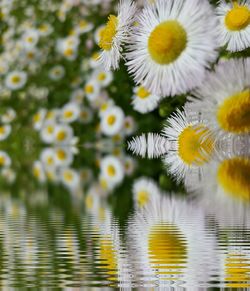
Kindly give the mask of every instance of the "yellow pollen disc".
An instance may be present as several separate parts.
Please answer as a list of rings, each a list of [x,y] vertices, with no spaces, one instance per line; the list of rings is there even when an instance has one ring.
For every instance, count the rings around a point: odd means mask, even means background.
[[[116,170],[114,166],[113,165],[109,165],[107,168],[107,172],[110,177],[114,177],[116,173]]]
[[[54,127],[52,126],[48,126],[47,128],[47,132],[50,134],[52,134],[54,131]]]
[[[100,267],[104,270],[107,275],[109,275],[107,279],[110,281],[115,281],[117,276],[118,271],[117,270],[117,254],[112,241],[110,237],[108,236],[107,236],[100,239]]]
[[[226,274],[225,281],[227,282],[226,287],[243,288],[249,287],[249,268],[250,260],[244,254],[230,253],[232,254],[229,253],[225,261],[225,268]]]
[[[60,141],[66,140],[65,139],[67,136],[66,132],[62,131],[61,131],[57,133],[57,140]]]
[[[99,73],[98,78],[99,81],[104,81],[106,79],[106,75],[103,71],[102,73]]]
[[[87,21],[83,20],[82,19],[79,23],[79,27],[83,29],[87,27],[88,23]]]
[[[27,37],[27,42],[32,43],[33,42],[33,38],[31,37]]]
[[[0,126],[0,133],[1,135],[5,134],[5,127],[4,126]]]
[[[244,158],[240,157],[237,157],[232,159],[226,160],[221,163],[218,170],[217,177],[219,183],[226,192],[232,195],[246,200],[250,200],[250,181],[249,177],[250,169],[250,163],[249,159]]]
[[[104,50],[109,51],[112,49],[113,38],[115,37],[117,30],[118,23],[118,19],[116,16],[112,15],[110,15],[108,19],[108,21],[104,29],[100,32],[100,36],[99,47]]]
[[[152,227],[148,237],[148,252],[151,265],[157,269],[157,274],[165,274],[174,275],[181,274],[185,267],[184,265],[186,261],[187,257],[187,247],[185,239],[183,235],[175,226],[167,224],[160,224]],[[171,278],[174,280],[174,277]]]
[[[101,111],[105,111],[108,107],[108,104],[107,103],[103,103],[101,106]]]
[[[65,49],[64,54],[65,56],[69,56],[69,57],[73,55],[74,53],[73,49],[71,48],[67,48],[69,49]]]
[[[146,90],[143,86],[141,86],[138,88],[137,95],[138,97],[142,99],[146,99],[149,95],[150,97],[150,92]]]
[[[71,118],[73,116],[73,112],[71,111],[66,111],[64,112],[64,116],[67,120],[67,118]]]
[[[65,160],[66,156],[66,155],[65,151],[61,150],[58,150],[57,153],[56,153],[59,160]]]
[[[91,85],[86,85],[85,88],[85,93],[90,94],[92,94],[94,91],[94,87]]]
[[[217,113],[217,119],[220,127],[226,131],[238,134],[246,133],[250,133],[250,91],[249,89],[234,95],[226,99],[219,107]]]
[[[47,162],[48,165],[53,165],[54,163],[54,161],[52,157],[48,157]]]
[[[5,164],[5,158],[2,156],[0,156],[0,166],[6,165]]]
[[[65,181],[70,182],[73,180],[73,174],[70,172],[66,172],[65,171],[64,176]]]
[[[137,201],[140,207],[142,207],[146,205],[149,200],[149,193],[147,191],[143,190],[144,191],[139,191],[139,193],[137,195]]]
[[[200,166],[206,163],[209,159],[213,151],[213,141],[211,137],[207,136],[205,139],[205,136],[209,133],[208,129],[201,125],[202,126],[196,127],[188,126],[183,130],[179,136],[178,141],[178,151],[179,155],[183,162],[189,165],[196,165]]]
[[[89,195],[88,195],[85,200],[85,204],[88,209],[92,209],[94,204],[93,197]]]
[[[18,84],[21,80],[20,76],[13,76],[11,80],[13,82],[11,83]]]
[[[40,25],[38,29],[40,30],[38,31],[44,32],[48,31],[48,26],[45,24],[41,24],[43,25]]]
[[[29,59],[33,59],[34,57],[34,53],[33,52],[29,52],[28,51],[27,56]]]
[[[239,31],[247,27],[250,23],[250,11],[248,7],[244,5],[239,5],[236,3],[234,3],[233,7],[226,15],[225,20],[225,24],[228,29],[232,31]]]
[[[107,121],[108,125],[112,126],[116,121],[116,116],[112,115],[110,115],[109,117],[108,115]]]
[[[175,20],[166,21],[161,23],[157,26],[155,28],[151,33],[148,40],[148,50],[150,55],[155,62],[161,65],[166,65],[172,63],[179,57],[186,47],[187,43],[187,35],[185,30],[179,22]]]
[[[39,122],[41,119],[41,115],[38,113],[34,115],[33,120],[34,123]]]
[[[39,168],[34,168],[33,171],[33,175],[37,178],[41,177],[40,176],[40,172],[41,173]],[[0,162],[0,164],[1,164],[1,163]]]

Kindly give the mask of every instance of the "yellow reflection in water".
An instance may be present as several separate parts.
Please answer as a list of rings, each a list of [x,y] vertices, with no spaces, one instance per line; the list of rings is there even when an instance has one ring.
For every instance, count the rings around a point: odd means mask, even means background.
[[[152,227],[150,233],[149,232],[148,244],[150,263],[153,268],[157,270],[156,273],[163,275],[173,275],[182,274],[186,266],[184,266],[187,256],[187,248],[185,240],[183,235],[180,230],[176,227],[172,225],[166,224],[159,224]],[[169,279],[173,280],[173,277],[169,277]]]

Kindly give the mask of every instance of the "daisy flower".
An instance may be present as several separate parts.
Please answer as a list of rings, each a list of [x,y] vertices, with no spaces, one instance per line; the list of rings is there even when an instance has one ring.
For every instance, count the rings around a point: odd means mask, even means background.
[[[83,20],[80,20],[76,27],[76,31],[79,35],[80,34],[86,33],[92,30],[94,26],[92,23],[82,19]]]
[[[134,182],[132,191],[133,193],[133,197],[135,205],[140,208],[146,206],[150,201],[152,197],[153,196],[160,195],[160,190],[156,184],[153,180],[145,177],[141,177]]]
[[[61,170],[60,174],[62,183],[67,187],[72,190],[75,190],[79,188],[80,184],[80,177],[77,171],[74,170],[69,168],[64,168],[66,169]]]
[[[40,155],[40,159],[45,169],[53,167],[55,167],[55,157],[54,150],[51,148],[45,148],[47,149],[43,149]]]
[[[215,132],[218,139],[225,133],[234,135],[235,134],[245,134],[250,133],[250,119],[249,115],[250,97],[250,58],[244,59],[233,59],[219,63],[215,69],[215,71],[207,74],[206,81],[198,89],[193,92],[193,95],[198,98],[198,100],[192,99],[192,101],[193,112],[201,112],[204,119],[210,128]],[[192,110],[189,110],[191,115],[192,114]]]
[[[109,181],[116,185],[117,184],[118,184],[123,181],[124,175],[124,168],[120,160],[117,158],[113,156],[106,156],[106,157],[102,159],[100,163],[101,175]]]
[[[5,80],[5,84],[8,89],[13,90],[17,90],[23,88],[26,83],[27,80],[27,76],[26,72],[20,71],[15,71],[8,73],[8,74]]]
[[[126,116],[124,120],[124,129],[125,135],[129,136],[130,135],[134,133],[137,127],[136,123],[133,117],[131,116]]]
[[[107,24],[106,24],[105,28],[101,30],[100,37],[99,46],[102,50],[100,58],[100,62],[103,64],[104,68],[108,70],[112,68],[116,70],[119,66],[119,62],[121,57],[122,48],[123,44],[127,42],[128,38],[131,28],[131,26],[134,20],[134,15],[136,11],[136,7],[134,3],[130,0],[120,0],[118,10],[118,16],[113,15],[109,15]]]
[[[45,121],[45,122],[40,132],[40,136],[42,141],[48,144],[52,143],[54,140],[54,136],[56,125],[53,121]]]
[[[139,86],[135,88],[134,89],[134,94],[132,98],[132,102],[133,108],[134,110],[139,112],[143,114],[150,112],[156,109],[158,106],[161,99],[161,97],[154,94],[152,94],[143,86]]]
[[[34,176],[38,181],[42,183],[46,181],[46,177],[45,172],[43,166],[43,164],[39,161],[35,161],[33,165],[32,172]]]
[[[168,140],[171,145],[169,146],[170,151],[164,156],[164,162],[166,166],[178,181],[182,180],[190,170],[199,171],[211,158],[213,154],[214,150],[214,140],[210,130],[201,122],[197,120],[191,120],[185,111],[181,112],[179,109],[174,115],[167,120],[167,124],[163,130],[163,134]]]
[[[162,97],[185,93],[198,85],[200,85],[205,75],[205,69],[209,68],[210,64],[216,60],[217,54],[216,50],[217,46],[216,35],[216,19],[212,9],[208,2],[203,0],[193,0],[189,1],[181,0],[156,0],[154,4],[146,6],[138,16],[136,20],[137,24],[134,28],[133,33],[129,41],[127,57],[128,61],[127,64],[129,71],[133,76],[137,84],[142,84],[151,93]]]
[[[82,104],[82,103],[84,99],[84,93],[82,89],[76,89],[71,93],[70,98],[71,101],[76,103],[78,104]]]
[[[124,168],[125,172],[126,175],[131,176],[134,172],[136,168],[137,164],[135,160],[134,158],[133,160],[133,158],[129,156],[125,156],[123,159]]]
[[[73,129],[69,126],[65,124],[66,125],[58,125],[55,127],[54,134],[54,142],[57,144],[61,144],[68,145],[74,142]]]
[[[68,167],[72,164],[73,160],[73,153],[70,147],[59,147],[54,149],[54,155],[55,163],[57,167]]]
[[[3,167],[8,167],[10,166],[12,162],[11,159],[7,153],[3,151],[0,151],[0,166]]]
[[[42,127],[45,120],[46,114],[47,113],[46,109],[41,108],[33,117],[32,122],[33,122],[33,126],[35,129],[35,130],[39,131]]]
[[[110,85],[110,84],[113,80],[113,73],[110,71],[99,70],[101,69],[98,70],[93,73],[94,77],[100,86],[100,87],[104,88]]]
[[[80,110],[78,104],[71,102],[72,103],[65,104],[62,109],[61,112],[60,120],[63,122],[67,123],[71,123],[77,120],[80,114]]]
[[[16,117],[16,111],[14,109],[10,108],[8,108],[5,113],[1,116],[1,121],[4,123],[11,123]]]
[[[108,136],[112,136],[119,133],[123,126],[124,120],[124,113],[121,108],[117,106],[113,106],[106,111],[101,118],[101,130],[104,134]]]
[[[50,69],[49,74],[49,78],[54,81],[56,81],[60,80],[64,77],[65,73],[65,71],[64,67],[60,65],[58,65],[54,66],[54,67]]]
[[[82,107],[80,111],[79,120],[81,123],[86,124],[90,123],[93,119],[93,114],[92,110],[86,107]]]
[[[206,236],[205,227],[205,218],[203,212],[198,209],[196,205],[183,200],[166,196],[152,195],[152,200],[145,207],[137,209],[134,215],[130,218],[128,228],[128,245],[132,256],[136,257],[134,269],[134,278],[138,280],[140,286],[145,288],[156,287],[160,289],[168,290],[172,287],[178,289],[187,288],[195,289],[202,284],[206,284],[209,280],[214,261],[211,256],[214,245],[214,238]]]
[[[9,125],[0,125],[0,141],[2,141],[6,139],[7,139],[11,132],[11,126]]]
[[[30,29],[26,31],[23,36],[23,44],[26,49],[27,49],[35,47],[39,40],[39,32],[35,29]]]
[[[246,0],[232,1],[227,3],[223,0],[221,0],[218,7],[216,11],[220,24],[218,27],[219,33],[219,40],[222,46],[226,46],[227,50],[232,52],[241,51],[248,48],[250,45],[250,1]]]
[[[84,88],[84,92],[89,102],[92,102],[96,100],[100,92],[100,87],[99,83],[95,80],[90,80],[85,84]]]

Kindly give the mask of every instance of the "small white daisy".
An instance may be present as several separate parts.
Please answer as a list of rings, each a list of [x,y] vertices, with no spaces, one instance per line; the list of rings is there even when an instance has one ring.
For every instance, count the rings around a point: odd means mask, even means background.
[[[126,156],[122,159],[123,161],[125,173],[126,175],[131,176],[134,172],[136,168],[137,164],[135,160],[135,159],[130,156]]]
[[[35,129],[35,130],[39,131],[42,127],[44,123],[47,111],[47,110],[42,108],[40,109],[39,109],[37,113],[33,116],[32,123],[33,121],[33,126]]]
[[[60,80],[64,77],[65,73],[65,71],[64,67],[60,65],[58,65],[54,66],[54,67],[50,69],[49,74],[49,78],[52,80],[56,81]]]
[[[146,88],[142,86],[137,86],[139,87],[134,88],[134,94],[132,98],[132,102],[133,108],[134,110],[139,112],[143,114],[150,112],[156,109],[158,106],[161,99],[161,97],[154,94],[151,94]]]
[[[51,148],[47,148],[43,149],[40,155],[40,159],[43,165],[43,166],[45,169],[50,168],[54,168],[56,164],[55,163],[55,157],[54,150]]]
[[[219,63],[216,67],[214,72],[207,73],[206,81],[198,89],[193,92],[193,95],[199,99],[192,99],[192,107],[189,113],[201,113],[209,128],[215,132],[218,139],[225,133],[232,134],[246,134],[250,133],[250,117],[249,113],[250,101],[250,58],[244,59],[233,59]]]
[[[10,125],[0,125],[0,141],[2,141],[8,138],[10,134],[12,129]]]
[[[79,121],[84,124],[86,124],[90,123],[93,119],[93,111],[91,109],[84,106],[84,107],[81,108],[79,117]]]
[[[133,21],[134,21],[134,15],[136,11],[136,7],[134,3],[130,0],[120,0],[118,10],[118,16],[113,15],[109,15],[107,24],[106,24],[105,28],[101,31],[99,45],[102,50],[100,58],[100,62],[103,64],[104,68],[108,70],[112,68],[116,70],[119,66],[119,62],[121,57],[121,53],[123,49],[123,45],[127,42]]]
[[[74,102],[78,104],[82,104],[82,103],[84,99],[84,91],[81,89],[76,89],[71,93],[70,98],[71,102]]]
[[[153,180],[145,177],[141,177],[134,182],[133,187],[133,191],[132,189],[134,202],[137,208],[138,207],[143,207],[147,205],[150,201],[152,198],[152,196],[160,195],[160,190],[156,184]]]
[[[134,133],[137,127],[137,125],[133,117],[131,116],[126,116],[124,120],[124,129],[125,135],[129,136],[130,135]]]
[[[80,112],[80,110],[79,105],[73,102],[72,102],[64,105],[61,111],[60,120],[63,122],[67,123],[71,123],[75,121],[79,118]]]
[[[244,0],[227,2],[223,0],[221,0],[217,8],[216,12],[219,19],[220,25],[218,26],[219,34],[219,40],[222,46],[226,46],[227,50],[232,52],[241,51],[250,47],[250,0]]]
[[[108,136],[112,136],[119,133],[123,126],[124,122],[124,113],[120,107],[114,106],[113,106],[106,111],[101,118],[101,130],[104,134]]]
[[[202,0],[192,0],[188,1],[182,0],[157,0],[151,5],[147,5],[137,16],[137,24],[134,28],[128,48],[127,59],[128,70],[133,76],[137,84],[141,84],[147,88],[151,93],[164,97],[184,93],[201,84],[205,76],[205,69],[209,67],[211,63],[215,61],[218,54],[216,51],[217,46],[216,33],[216,19],[213,11],[208,1]]]
[[[100,92],[100,86],[96,80],[90,80],[85,84],[84,88],[84,92],[89,102],[94,102],[97,98]]]
[[[45,121],[45,122],[40,132],[40,136],[42,141],[49,144],[53,142],[54,140],[54,136],[56,125],[53,121]]]
[[[113,73],[110,71],[99,70],[101,69],[97,70],[93,73],[93,75],[94,77],[97,82],[100,86],[100,87],[104,88],[110,85],[110,84],[113,80]]]
[[[73,160],[73,153],[71,148],[69,147],[58,147],[54,149],[54,153],[55,163],[57,167],[68,167],[72,164]]]
[[[124,168],[120,160],[117,158],[113,156],[106,156],[106,157],[102,159],[100,163],[101,175],[109,181],[114,184],[118,184],[123,181],[124,175]]]
[[[39,161],[35,161],[33,165],[32,171],[34,176],[39,182],[44,183],[46,181],[46,177],[44,169],[42,163]]]
[[[0,167],[8,167],[10,166],[12,162],[11,159],[7,153],[3,151],[0,151]]]
[[[73,134],[73,130],[70,126],[65,124],[66,125],[58,125],[55,127],[54,134],[54,143],[59,144],[69,145],[73,142],[74,138]]]
[[[27,81],[27,76],[26,72],[22,71],[15,71],[8,73],[8,74],[5,80],[5,84],[8,89],[13,90],[18,90],[24,87]]]
[[[35,29],[30,29],[26,31],[23,36],[23,44],[26,49],[27,49],[35,47],[39,40],[39,32]]]
[[[1,116],[1,119],[2,123],[11,123],[16,117],[16,111],[14,109],[10,108],[8,108],[5,113]]]
[[[77,190],[79,188],[80,184],[80,177],[77,171],[74,170],[70,168],[64,168],[66,169],[62,169],[60,173],[61,177],[61,180],[63,184],[67,187],[72,190]]]

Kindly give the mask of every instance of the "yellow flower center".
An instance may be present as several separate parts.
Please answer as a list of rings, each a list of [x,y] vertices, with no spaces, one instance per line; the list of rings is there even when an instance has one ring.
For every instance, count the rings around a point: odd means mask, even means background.
[[[52,126],[48,126],[47,128],[47,132],[50,134],[52,134],[54,131],[54,127]]]
[[[48,165],[53,165],[54,164],[54,160],[53,157],[48,157],[47,162]]]
[[[93,197],[90,195],[88,195],[85,200],[85,204],[88,209],[92,209],[94,204]]]
[[[4,166],[5,165],[5,161],[6,161],[4,156],[0,156],[0,166]]]
[[[14,75],[16,76],[13,76],[11,80],[13,82],[11,83],[18,84],[21,80],[20,76]]]
[[[73,56],[74,52],[72,48],[68,48],[64,50],[64,55],[69,57],[72,56]]]
[[[6,134],[5,133],[6,131],[4,126],[0,126],[0,135]]]
[[[110,115],[109,117],[108,115],[107,121],[108,125],[112,126],[116,121],[116,116],[114,115]]]
[[[82,19],[79,23],[79,27],[83,29],[87,27],[88,23],[87,21],[83,20]]]
[[[70,172],[65,172],[63,176],[64,176],[65,181],[70,182],[73,180],[73,174]]]
[[[247,27],[250,23],[250,11],[248,7],[244,5],[239,5],[235,2],[232,9],[226,14],[225,20],[225,24],[228,29],[232,31],[239,31]]]
[[[94,91],[94,87],[91,85],[86,85],[85,88],[85,93],[88,94],[92,94]]]
[[[208,129],[201,125],[202,126],[196,127],[188,126],[183,130],[179,136],[178,141],[178,152],[181,159],[188,165],[202,165],[207,162],[212,153],[213,149],[213,142],[212,138],[208,136],[204,137],[209,133]]]
[[[226,131],[238,134],[245,133],[250,133],[250,91],[249,89],[242,92],[236,94],[226,99],[219,107],[217,113],[217,118],[218,122],[222,129]]]
[[[150,92],[146,90],[143,86],[140,86],[137,91],[137,96],[142,99],[146,99],[149,95],[150,97]]]
[[[169,20],[171,21],[166,21],[159,24],[155,28],[151,33],[148,40],[148,50],[150,55],[155,62],[161,65],[166,65],[171,63],[175,61],[179,57],[186,47],[187,43],[187,36],[186,32],[182,26],[179,22],[174,20]]]
[[[66,154],[64,150],[58,150],[56,154],[59,160],[65,160],[66,156]]]
[[[95,61],[97,61],[99,59],[100,55],[100,53],[99,52],[95,52],[92,56],[91,58]]]
[[[106,77],[106,73],[102,72],[98,74],[98,80],[100,81],[104,81],[105,80],[107,76]]]
[[[219,183],[223,188],[226,192],[230,194],[246,200],[250,200],[250,182],[249,178],[250,168],[250,160],[242,157],[237,157],[232,159],[226,160],[221,163],[218,170],[217,177]]]
[[[245,289],[245,288],[249,287],[249,268],[250,260],[244,254],[230,253],[229,253],[225,261],[226,273],[225,281],[227,282],[226,287],[237,288],[241,288]]]
[[[65,111],[64,113],[64,117],[67,118],[65,119],[72,118],[73,114],[73,112],[71,111]]]
[[[167,224],[159,224],[152,227],[148,237],[148,252],[151,265],[157,269],[157,273],[160,274],[171,275],[171,280],[175,279],[173,275],[181,274],[185,267],[184,265],[186,261],[187,257],[187,246],[183,235],[175,226]]]
[[[112,15],[110,15],[108,19],[108,21],[104,29],[100,32],[100,36],[99,47],[104,50],[109,51],[112,49],[112,43],[117,31],[118,22],[118,18],[116,16]]]
[[[109,165],[107,168],[107,172],[110,177],[114,177],[116,174],[116,170],[114,166],[113,165]]]
[[[33,175],[37,178],[39,178],[41,173],[40,169],[37,167],[36,166],[33,170]]]
[[[60,141],[66,140],[64,139],[68,136],[67,135],[65,131],[59,131],[57,134],[57,140]]]
[[[34,123],[39,122],[41,120],[41,116],[40,113],[38,113],[34,115],[33,120]]]
[[[141,191],[139,191],[137,195],[137,201],[139,206],[142,207],[146,205],[149,200],[149,193],[147,191],[143,190]]]

